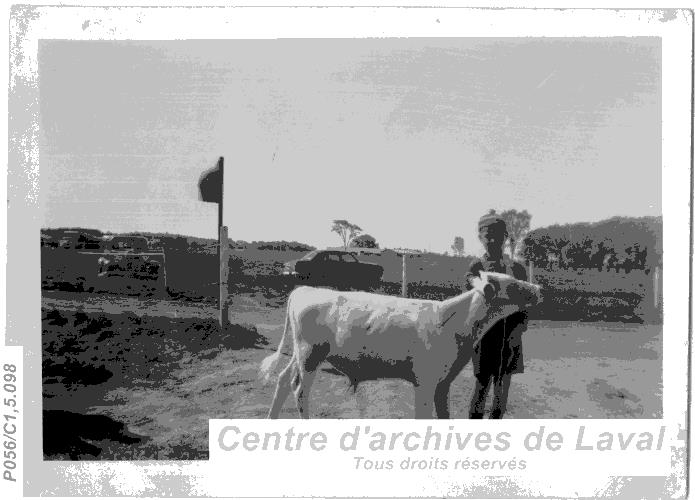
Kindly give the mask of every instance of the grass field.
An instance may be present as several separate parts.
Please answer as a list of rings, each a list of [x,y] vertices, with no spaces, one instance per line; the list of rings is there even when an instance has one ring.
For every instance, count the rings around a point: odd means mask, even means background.
[[[232,329],[221,336],[215,327],[215,305],[204,301],[165,300],[44,290],[42,306],[43,330],[44,454],[46,459],[207,459],[207,424],[209,418],[260,418],[266,415],[274,387],[257,382],[259,362],[278,347],[284,316],[283,294],[245,292],[232,297]],[[660,324],[586,323],[532,320],[524,339],[526,372],[513,377],[507,418],[659,418],[662,414],[662,336]],[[380,381],[362,384],[356,394],[349,393],[346,379],[322,370],[312,389],[312,416],[323,418],[412,418],[413,394],[411,386],[401,381]],[[453,384],[451,394],[452,418],[466,418],[468,399],[473,386],[472,370],[469,364]],[[291,397],[281,415],[287,418],[298,417]]]

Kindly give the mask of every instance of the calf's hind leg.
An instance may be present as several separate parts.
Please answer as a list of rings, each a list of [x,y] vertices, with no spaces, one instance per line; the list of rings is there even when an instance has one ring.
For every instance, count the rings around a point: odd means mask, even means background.
[[[311,386],[317,372],[313,371],[311,372],[305,372],[303,376],[299,376],[294,392],[298,410],[301,418],[305,419],[309,419],[309,397]]]
[[[328,344],[313,345],[305,344],[297,346],[295,351],[297,356],[297,374],[292,378],[292,383],[298,410],[300,418],[309,419],[309,398],[311,387],[316,375],[316,371],[320,363],[324,361],[329,351]]]
[[[274,419],[278,418],[279,414],[286,399],[290,391],[290,384],[293,371],[295,371],[296,361],[295,357],[293,356],[288,364],[279,375],[275,391],[270,410],[268,414],[267,418]]]

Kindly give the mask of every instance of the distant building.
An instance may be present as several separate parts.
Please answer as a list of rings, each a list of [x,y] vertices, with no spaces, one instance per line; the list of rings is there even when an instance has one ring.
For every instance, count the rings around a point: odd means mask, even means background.
[[[405,248],[393,248],[395,249],[390,249],[399,255],[400,256],[406,254],[404,255],[417,256],[422,256],[423,252],[422,250]]]
[[[356,254],[361,255],[381,255],[384,250],[377,248],[350,247],[346,248],[341,246],[339,247],[327,247],[326,250],[345,251]]]
[[[399,248],[385,248],[381,249],[377,248],[347,247],[340,246],[338,247],[327,247],[326,250],[345,251],[355,254],[362,255],[377,255],[375,256],[394,254],[398,256],[406,255],[413,256],[422,256],[425,252],[417,249]]]

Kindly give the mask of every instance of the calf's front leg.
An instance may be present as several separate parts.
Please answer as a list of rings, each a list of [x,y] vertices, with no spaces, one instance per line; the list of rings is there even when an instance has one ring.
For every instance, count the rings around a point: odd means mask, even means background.
[[[450,386],[452,382],[446,381],[441,381],[436,387],[434,393],[434,403],[436,418],[441,419],[450,419],[449,400]]]
[[[434,418],[434,396],[435,388],[434,384],[419,384],[414,387],[415,393],[415,419],[429,419]]]
[[[436,416],[440,419],[450,419],[449,397],[451,384],[460,373],[470,359],[470,355],[466,355],[465,353],[461,353],[451,365],[442,380],[437,383],[434,394],[434,400]]]

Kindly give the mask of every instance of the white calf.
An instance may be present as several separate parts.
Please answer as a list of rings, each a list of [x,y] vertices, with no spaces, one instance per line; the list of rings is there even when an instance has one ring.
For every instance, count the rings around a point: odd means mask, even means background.
[[[540,287],[503,274],[482,272],[480,278],[473,279],[473,290],[444,301],[417,300],[359,292],[341,292],[322,288],[300,287],[293,291],[288,298],[285,329],[277,352],[264,359],[261,365],[261,374],[267,381],[277,365],[285,345],[292,341],[292,356],[288,365],[280,374],[268,418],[277,418],[291,388],[294,392],[300,417],[307,418],[309,393],[318,366],[325,360],[350,379],[355,388],[360,381],[387,378],[399,378],[411,382],[415,389],[415,418],[449,418],[448,398],[450,385],[471,358],[474,345],[497,320],[519,310],[535,304],[540,300]]]

